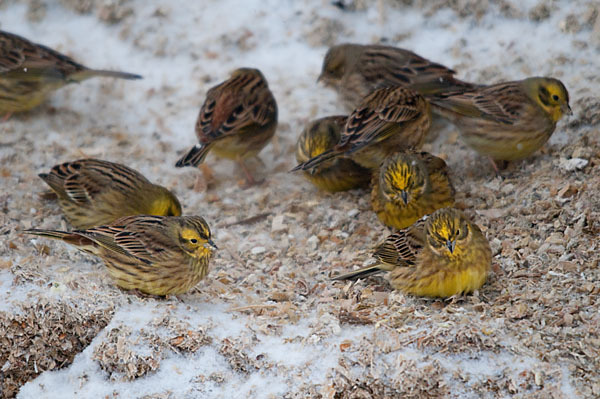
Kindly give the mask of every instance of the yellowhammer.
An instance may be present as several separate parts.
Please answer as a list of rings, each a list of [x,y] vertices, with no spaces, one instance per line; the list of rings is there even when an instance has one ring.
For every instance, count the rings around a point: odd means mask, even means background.
[[[443,94],[430,101],[459,128],[465,142],[478,152],[495,160],[511,161],[525,158],[539,149],[550,137],[554,131],[557,123],[564,114],[571,114],[567,89],[562,82],[554,78],[540,77],[533,77],[518,81],[501,83],[452,94]]]
[[[60,205],[68,221],[77,228],[83,229],[109,223],[123,216],[143,214],[163,216],[181,216],[181,206],[174,194],[162,186],[153,184],[138,172],[123,165],[102,160],[92,159],[83,159],[60,164],[53,167],[49,173],[38,174],[50,187],[57,196]]]
[[[401,230],[385,239],[376,249],[374,255],[379,263],[335,278],[333,280],[355,279],[383,271],[389,271],[388,279],[392,287],[405,293],[429,297],[448,297],[459,294],[472,292],[480,288],[484,283],[490,270],[492,255],[488,241],[477,225],[473,223],[459,210],[452,208],[444,208],[437,211],[406,229]]]
[[[454,79],[454,71],[442,65],[428,60],[408,50],[389,46],[377,45],[365,45],[346,43],[331,47],[325,56],[319,81],[337,90],[349,109],[353,109],[359,105],[363,98],[375,90],[383,87],[398,86],[409,87],[426,97],[430,95],[448,91],[463,90],[474,86],[469,83]]]
[[[320,189],[332,192],[344,191],[355,188],[368,186],[371,178],[371,171],[349,159],[338,157],[322,163],[309,171],[304,172],[305,177]],[[330,116],[311,121],[298,138],[296,149],[296,158],[298,162],[304,162],[331,149],[339,142],[340,134],[346,123],[347,116]]]
[[[200,110],[195,129],[200,143],[194,147],[176,163],[176,167],[197,166],[203,162],[208,152],[212,151],[221,157],[236,160],[244,171],[248,184],[254,183],[254,179],[245,166],[244,159],[255,156],[266,146],[275,133],[277,125],[277,117],[278,113],[276,101],[268,86],[263,74],[258,69],[241,68],[234,71],[229,79],[210,89],[206,95],[206,99]]]
[[[127,79],[141,79],[140,75],[122,72],[90,69],[76,62],[72,59],[60,53],[42,45],[34,43],[22,37],[0,30],[0,113],[5,113],[5,120],[9,118],[12,113],[27,111],[42,103],[51,92],[69,83],[80,82],[91,77],[100,76]]]
[[[169,217],[138,215],[119,219],[108,225],[70,232],[32,229],[23,232],[61,240],[102,258],[117,286],[126,290],[137,290],[144,293],[160,296],[185,293],[196,285],[207,274],[209,261],[217,247],[212,241],[209,227],[203,218],[198,216]]]
[[[339,142],[331,149],[295,167],[292,171],[301,170],[310,170],[322,163],[338,156],[342,156],[350,158],[365,168],[376,169],[388,155],[408,149],[419,149],[423,144],[431,122],[431,116],[429,104],[422,96],[410,89],[399,87],[388,87],[375,91],[366,97],[358,108],[349,116]]]

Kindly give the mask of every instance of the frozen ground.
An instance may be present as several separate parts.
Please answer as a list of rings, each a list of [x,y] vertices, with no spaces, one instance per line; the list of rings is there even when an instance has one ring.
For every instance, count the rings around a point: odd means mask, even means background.
[[[58,90],[46,105],[0,125],[0,384],[3,397],[36,398],[233,398],[393,398],[588,398],[600,396],[599,238],[600,230],[600,96],[600,7],[596,1],[437,0],[371,1],[308,1],[203,1],[49,1],[0,2],[0,27],[67,53],[88,66],[120,69],[144,75],[142,82],[95,80]],[[368,193],[359,191],[332,195],[319,193],[299,176],[286,173],[295,164],[293,149],[297,135],[310,119],[343,111],[334,93],[315,84],[326,47],[342,41],[381,42],[405,47],[456,69],[460,78],[485,83],[545,74],[561,78],[569,89],[574,116],[561,122],[549,143],[531,159],[511,165],[499,179],[484,160],[463,146],[452,126],[444,129],[427,149],[446,158],[452,170],[460,204],[483,228],[494,250],[494,274],[477,295],[451,301],[425,300],[394,293],[382,277],[351,284],[329,282],[330,275],[368,262],[372,247],[388,233],[369,209]],[[57,163],[88,156],[126,163],[177,192],[187,214],[200,214],[210,222],[220,249],[208,278],[188,294],[161,300],[138,298],[115,289],[101,262],[60,243],[22,236],[19,231],[27,227],[66,228],[57,206],[38,197],[45,187],[36,175]],[[281,110],[277,137],[253,166],[265,183],[245,190],[239,173],[228,160],[207,159],[214,176],[198,187],[199,171],[172,167],[184,150],[195,143],[193,125],[206,91],[238,66],[254,66],[264,71]]]

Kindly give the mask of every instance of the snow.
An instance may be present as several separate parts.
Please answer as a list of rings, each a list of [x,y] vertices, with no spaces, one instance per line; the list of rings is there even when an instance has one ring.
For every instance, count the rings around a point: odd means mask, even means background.
[[[192,129],[206,90],[227,78],[231,70],[241,66],[261,68],[278,102],[280,127],[277,141],[262,152],[261,174],[277,173],[281,191],[271,196],[280,199],[309,186],[298,176],[284,175],[293,165],[290,148],[307,120],[344,111],[333,92],[315,84],[327,46],[318,22],[334,19],[342,27],[329,44],[348,41],[367,43],[384,39],[385,43],[402,46],[457,70],[459,78],[484,83],[519,79],[533,75],[552,75],[562,78],[571,92],[582,96],[591,93],[586,81],[597,74],[598,66],[584,60],[599,59],[595,46],[583,46],[573,55],[572,42],[589,42],[590,30],[564,34],[564,22],[568,14],[584,12],[587,2],[553,1],[551,17],[536,23],[527,18],[528,11],[539,3],[533,0],[512,3],[519,17],[507,18],[496,4],[480,18],[459,18],[449,8],[427,16],[417,7],[390,8],[385,1],[375,1],[365,10],[342,12],[325,0],[247,0],[242,4],[236,0],[185,1],[148,0],[133,3],[135,14],[124,22],[112,24],[101,21],[96,14],[78,14],[57,2],[49,2],[42,23],[28,21],[26,1],[1,5],[0,27],[68,54],[89,67],[120,70],[143,74],[141,82],[93,80],[55,92],[50,101],[62,118],[40,117],[8,122],[37,133],[26,142],[43,141],[45,150],[30,156],[36,173],[58,163],[86,155],[123,162],[184,195],[184,213],[208,214],[219,221],[213,231],[224,260],[200,286],[209,286],[214,276],[227,276],[227,267],[243,268],[247,273],[242,283],[258,285],[255,292],[224,292],[215,297],[200,293],[162,301],[121,299],[109,324],[68,366],[60,370],[44,372],[21,388],[17,398],[60,398],[139,397],[164,394],[176,398],[273,398],[301,390],[303,383],[327,385],[343,354],[339,347],[346,341],[356,342],[382,334],[375,326],[344,326],[330,313],[320,314],[316,305],[276,333],[264,333],[255,324],[255,317],[233,308],[266,303],[270,276],[264,272],[272,268],[268,255],[279,255],[282,247],[301,244],[315,251],[320,245],[320,234],[296,229],[297,221],[278,213],[268,225],[282,240],[276,242],[268,230],[250,232],[222,227],[240,219],[234,213],[211,209],[207,193],[188,190],[194,177],[190,170],[172,168],[179,154],[197,142]],[[212,342],[189,354],[163,348],[159,369],[134,380],[111,379],[94,358],[94,351],[112,329],[130,328],[133,338],[152,327],[152,321],[165,314],[188,323],[191,330],[205,329]],[[17,304],[39,295],[67,301],[74,292],[68,283],[78,277],[99,290],[111,284],[100,263],[69,248],[53,257],[53,268],[42,272],[56,274],[50,290],[47,286],[15,284],[11,269],[0,269],[0,312],[19,312]],[[538,359],[506,353],[481,352],[479,356],[443,354],[429,355],[414,346],[398,349],[380,359],[391,371],[380,377],[388,381],[401,378],[393,372],[397,359],[436,361],[482,382],[506,368],[513,377],[536,366]],[[223,206],[234,209],[243,197],[248,210],[246,218],[260,213],[270,193],[250,190],[242,194],[234,184],[235,168],[229,161],[210,162],[219,180],[227,181],[217,188]],[[252,359],[262,358],[275,367],[237,373],[218,348],[225,338],[248,344],[246,354]],[[358,218],[366,208],[362,204],[333,210],[317,221],[343,240],[350,236],[340,228],[339,218]],[[558,386],[567,398],[579,397],[567,368],[563,367]],[[18,177],[1,181],[2,191],[13,185],[23,192],[34,190]],[[587,159],[562,159],[560,166],[568,171],[586,167]],[[563,144],[572,139],[560,127],[549,142]],[[19,129],[3,132],[2,142],[20,140]],[[298,266],[283,258],[278,270],[291,274]],[[141,340],[138,353],[151,355],[151,345]],[[26,241],[56,248],[63,245],[38,239]],[[324,254],[316,263],[329,263],[340,254]],[[34,227],[57,227],[58,216]],[[124,150],[115,150],[115,139],[132,144]],[[21,254],[0,261],[27,262]],[[0,146],[0,157],[9,156],[14,150]],[[41,206],[24,210],[38,218]],[[323,199],[319,197],[305,205],[313,208]],[[471,395],[454,381],[457,392]],[[372,261],[356,259],[355,265]],[[352,253],[354,248],[338,249]]]
[[[92,359],[92,352],[97,343],[105,339],[105,334],[100,333],[81,354],[77,355],[73,364],[66,369],[44,373],[31,383],[26,384],[19,394],[19,398],[36,397],[53,397],[57,391],[64,398],[95,398],[113,395],[118,392],[120,396],[137,397],[169,391],[175,397],[194,397],[194,392],[188,383],[203,375],[208,376],[219,371],[226,370],[230,367],[214,347],[204,347],[189,357],[173,353],[161,361],[160,369],[149,377],[143,377],[131,382],[113,381],[107,383],[105,374]],[[330,339],[313,344],[293,343],[285,344],[285,340],[311,338],[311,330],[306,321],[287,328],[280,336],[272,337],[257,333],[258,344],[252,350],[252,356],[262,355],[288,369],[289,376],[295,373],[306,373],[306,378],[316,383],[324,383],[328,371],[335,367],[338,359],[331,349],[337,347],[345,339],[359,337],[368,331],[364,328],[355,328],[342,332]],[[245,377],[229,374],[224,383],[215,386],[210,383],[202,386],[202,397],[226,398],[241,397],[267,398],[282,395],[289,391],[292,380],[278,370],[262,371],[258,370]],[[232,317],[224,306],[212,305],[194,309],[194,313],[189,313],[186,306],[181,305],[174,311],[178,317],[191,323],[192,328],[210,326],[211,336],[216,340],[242,335],[247,320],[243,317]],[[124,306],[115,315],[105,331],[126,326],[137,332],[144,331],[150,322],[160,314],[164,305],[154,307],[140,305]],[[140,345],[140,355],[150,355],[146,347]],[[316,363],[318,367],[306,367]]]

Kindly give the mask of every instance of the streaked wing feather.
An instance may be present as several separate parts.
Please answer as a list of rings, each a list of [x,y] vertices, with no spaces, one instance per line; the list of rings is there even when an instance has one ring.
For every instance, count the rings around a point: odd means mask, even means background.
[[[273,120],[272,115],[277,112],[276,105],[267,85],[262,78],[252,74],[242,74],[226,81],[221,84],[210,89],[207,94],[205,102],[201,108],[196,127],[201,143],[209,143],[237,133],[246,127],[253,125],[265,126]]]
[[[405,123],[413,120],[419,116],[420,112],[415,101],[406,95],[406,91],[394,92],[394,88],[386,88],[373,93],[371,97],[365,100],[365,104],[354,111],[349,117],[345,128],[341,135],[340,142],[338,147],[351,147],[351,151],[355,151],[370,143],[378,142],[385,139],[390,132],[394,131],[398,124]],[[389,124],[389,129],[385,127]]]
[[[83,65],[77,63],[69,57],[45,46],[30,41],[22,37],[6,32],[0,31],[0,72],[19,71],[28,70],[22,75],[30,78],[38,76],[49,77],[58,79],[67,77],[71,73],[85,69]]]
[[[512,124],[519,118],[522,110],[523,96],[518,85],[514,83],[507,83],[499,85],[492,86],[482,90],[480,94],[474,97],[474,103],[477,108],[485,114],[505,123]]]
[[[427,168],[427,169],[430,174],[435,172],[442,171],[447,169],[447,165],[444,160],[431,154],[427,152],[420,152],[418,154]]]
[[[109,187],[113,189],[117,188],[125,195],[134,191],[145,183],[148,183],[147,179],[136,171],[123,165],[101,160],[93,159],[83,159],[65,163],[53,167],[50,173],[62,181],[63,188],[73,202],[84,203],[90,201],[101,192],[106,191]]]
[[[5,73],[19,68],[24,62],[26,57],[20,46],[13,42],[10,37],[3,35],[0,31],[0,73]]]
[[[156,227],[162,223],[161,217],[146,216],[142,217],[137,217],[133,223],[130,223],[118,233],[115,236],[115,242],[122,248],[132,255],[138,258],[154,262],[160,259],[164,259],[165,251],[165,245],[173,245],[170,243],[166,243],[163,235],[157,233],[158,229]]]
[[[82,204],[90,202],[93,198],[94,194],[98,191],[98,186],[88,181],[85,176],[78,174],[74,174],[66,178],[63,185],[64,190],[72,201],[77,203]]]
[[[161,218],[153,216],[129,216],[117,220],[109,225],[101,226],[77,232],[92,239],[102,246],[108,249],[126,256],[134,257],[149,264],[155,262],[160,259],[165,251],[161,242],[161,236],[152,232],[159,231],[156,228],[157,224],[161,224]]]
[[[383,263],[401,266],[414,266],[418,253],[422,250],[424,243],[424,219],[421,219],[410,227],[399,231],[387,237],[376,249],[373,255],[376,259]]]
[[[517,82],[508,82],[491,86],[483,87],[463,92],[443,95],[431,101],[441,107],[465,116],[489,119],[498,122],[508,124],[512,124],[519,120],[523,111],[523,95]]]
[[[89,239],[95,242],[99,246],[110,251],[129,257],[134,257],[128,251],[121,247],[115,242],[114,237],[118,229],[111,228],[110,226],[100,226],[86,230],[76,231],[74,233]]]

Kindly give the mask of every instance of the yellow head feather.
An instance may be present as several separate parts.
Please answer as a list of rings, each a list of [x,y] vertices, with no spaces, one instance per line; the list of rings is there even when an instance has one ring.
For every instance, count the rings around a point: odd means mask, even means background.
[[[398,202],[402,201],[408,203],[412,197],[417,197],[427,190],[428,182],[428,177],[426,169],[422,162],[412,155],[399,153],[390,157],[385,161],[380,170],[380,180],[384,195],[385,195],[393,201]]]
[[[462,257],[466,249],[471,238],[471,229],[470,224],[463,213],[453,208],[445,208],[437,211],[428,218],[426,223],[427,241],[433,251],[439,255],[448,258],[454,259]]]
[[[523,80],[523,82],[527,95],[542,108],[555,124],[564,114],[573,114],[569,105],[569,95],[567,90],[563,83],[558,79],[542,77],[534,77]]]

